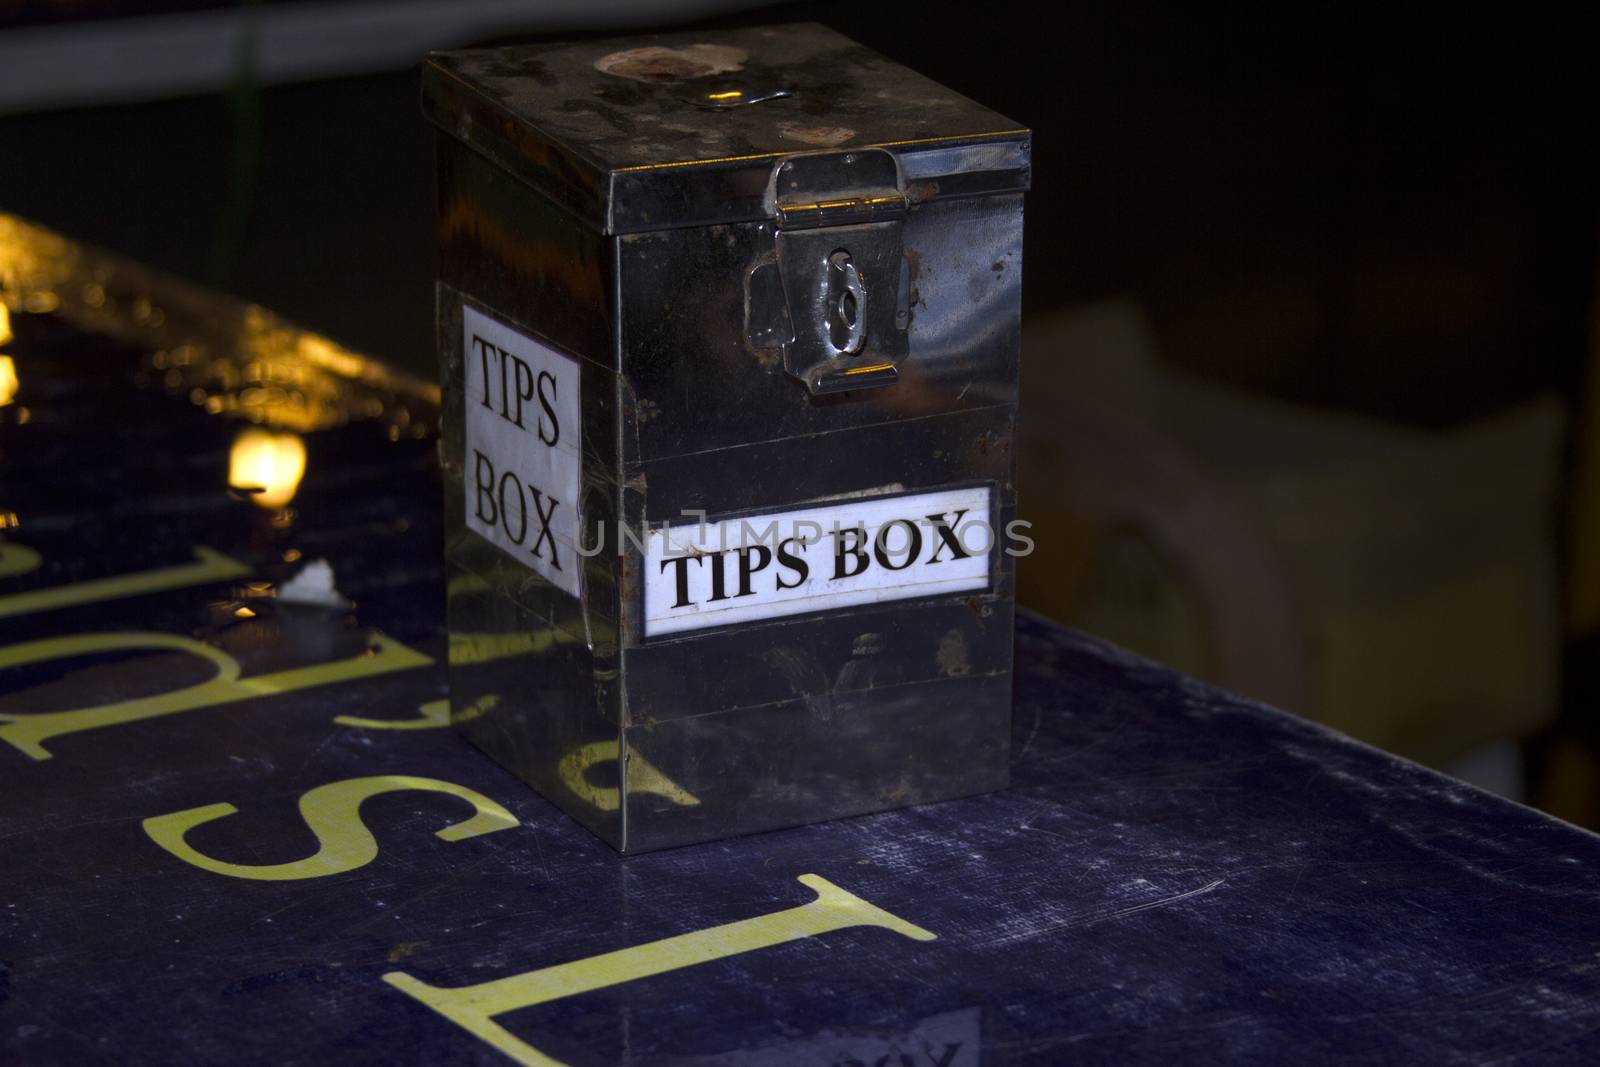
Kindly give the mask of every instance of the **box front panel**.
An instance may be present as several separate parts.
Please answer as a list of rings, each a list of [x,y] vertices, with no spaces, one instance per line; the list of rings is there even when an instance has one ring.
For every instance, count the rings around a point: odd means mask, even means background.
[[[836,692],[822,691],[777,703],[628,728],[625,735],[628,753],[627,851],[637,852],[998,790],[1008,785],[1011,676],[1007,673],[952,677],[937,681]],[[992,628],[1010,635],[1012,619],[1008,605],[989,617]]]
[[[1015,531],[1015,495],[1011,485],[1013,412],[998,407],[826,435],[808,443],[808,463],[797,464],[785,497],[841,515],[839,539],[828,526],[811,534],[821,539],[800,553],[827,588],[833,575],[903,563],[899,530],[883,536],[884,561],[877,559],[876,535],[863,540],[849,531],[869,510],[959,487],[987,489],[989,513],[943,516],[965,552],[987,556],[985,585],[931,598],[918,596],[914,587],[894,591],[880,602],[717,625],[719,615],[708,615],[709,627],[645,637],[648,589],[624,607],[639,618],[625,655],[631,721],[675,719],[787,699],[799,693],[853,685],[862,676],[862,654],[872,656],[870,673],[899,683],[944,677],[939,647],[959,641],[971,673],[1008,672],[1011,659],[1009,627],[990,626],[986,614],[1014,596]],[[769,442],[697,456],[676,457],[648,466],[651,498],[708,515],[708,533],[725,534],[730,550],[709,555],[694,570],[721,569],[726,604],[749,600],[796,576],[776,550],[768,560],[755,543],[768,529],[742,517],[759,508],[771,509],[777,481],[749,473],[791,461],[793,442]],[[919,560],[939,559],[927,572],[962,563],[920,509],[910,509],[907,518],[921,518]],[[891,648],[883,648],[883,634],[896,634]],[[689,591],[703,599],[704,581]]]
[[[1020,328],[1021,197],[1004,196],[922,205],[905,222],[905,252],[912,284],[908,351],[894,385],[817,398],[745,335],[746,276],[774,239],[767,224],[689,229],[619,238],[627,518],[631,527],[755,521],[757,538],[768,520],[800,514],[882,527],[904,500],[907,523],[983,510],[982,566],[947,550],[931,522],[912,535],[920,553],[915,564],[878,555],[871,536],[844,544],[831,529],[809,547],[777,539],[751,548],[749,528],[735,532],[730,551],[679,532],[677,546],[626,552],[623,603],[626,748],[646,769],[640,793],[628,795],[627,849],[635,851],[980,792],[1006,783],[1014,584],[1014,437]],[[962,581],[941,587],[934,572],[955,562],[964,568]],[[876,570],[882,596],[847,593]],[[647,786],[671,782],[670,798]]]

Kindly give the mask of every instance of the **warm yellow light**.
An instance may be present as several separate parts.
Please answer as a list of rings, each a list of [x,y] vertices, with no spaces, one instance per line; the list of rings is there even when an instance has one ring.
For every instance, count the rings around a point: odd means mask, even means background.
[[[7,305],[0,301],[0,346],[10,341],[13,335],[11,330],[9,318],[9,311]]]
[[[19,387],[19,383],[13,359],[9,355],[0,354],[0,408],[11,403]]]
[[[299,435],[290,433],[279,434],[256,428],[245,428],[236,439],[230,452],[229,485],[235,489],[251,491],[252,501],[266,508],[281,508],[293,498],[305,471],[306,455],[304,443]]]

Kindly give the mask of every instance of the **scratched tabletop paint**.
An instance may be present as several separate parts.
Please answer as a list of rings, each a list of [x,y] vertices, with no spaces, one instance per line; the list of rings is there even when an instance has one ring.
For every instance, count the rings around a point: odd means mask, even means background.
[[[454,735],[443,722],[443,595],[431,391],[260,311],[198,293],[0,215],[0,292],[12,310],[0,341],[0,1063],[484,1063],[822,1065],[877,1067],[1068,1062],[1595,1062],[1600,1021],[1600,839],[1030,616],[1018,621],[1012,788],[1001,794],[623,859]],[[290,604],[283,584],[314,560],[327,560],[342,603]],[[614,797],[614,767],[577,767],[599,805]]]

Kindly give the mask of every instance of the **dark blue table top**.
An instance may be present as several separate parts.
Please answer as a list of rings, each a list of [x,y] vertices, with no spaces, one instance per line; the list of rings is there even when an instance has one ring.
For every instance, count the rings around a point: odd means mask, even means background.
[[[29,1063],[449,1063],[941,1065],[1086,1062],[1594,1062],[1600,1018],[1600,839],[1273,710],[1228,695],[1036,617],[1018,621],[1013,787],[1001,794],[623,859],[462,741],[442,723],[442,583],[429,391],[253,310],[183,289],[0,216],[0,280],[10,267],[13,339],[0,345],[19,384],[0,414],[0,1062]],[[227,484],[248,420],[295,429],[307,462],[288,510],[263,507]],[[291,607],[272,594],[307,561],[329,560],[349,610]],[[603,797],[604,769],[577,769]]]

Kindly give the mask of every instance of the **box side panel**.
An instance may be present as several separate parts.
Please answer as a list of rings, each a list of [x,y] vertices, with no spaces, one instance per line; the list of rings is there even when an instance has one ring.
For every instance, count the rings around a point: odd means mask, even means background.
[[[613,370],[611,241],[577,217],[449,136],[436,134],[439,278],[512,318],[523,321],[560,349]]]
[[[470,528],[468,513],[476,499],[478,471],[468,447],[463,340],[463,308],[473,309],[534,336],[538,331],[502,309],[513,304],[505,299],[499,306],[460,291],[444,280],[437,286],[438,349],[440,354],[442,398],[440,448],[446,556],[480,576],[498,575],[497,585],[537,616],[582,639],[608,658],[614,656],[618,628],[617,557],[614,551],[585,555],[562,547],[560,567],[580,572],[581,601]],[[578,501],[559,501],[559,507],[576,506],[584,526],[613,525],[619,485],[616,476],[616,376],[584,361],[581,370],[581,469]],[[540,522],[527,501],[528,544],[535,544]],[[584,532],[580,540],[585,547],[599,543],[598,536]],[[540,309],[524,305],[518,313],[536,318]]]
[[[611,552],[584,558],[564,549],[559,564],[578,572],[581,600],[535,571],[529,563],[472,529],[469,494],[477,487],[469,450],[463,309],[470,309],[576,363],[579,392],[578,499],[560,503],[577,509],[580,524],[612,521],[617,505],[616,375],[611,368],[611,243],[448,137],[440,136],[438,183],[440,254],[437,318],[443,400],[440,453],[444,497],[445,551],[450,574],[448,605],[452,717],[457,728],[479,747],[613,844],[620,845],[618,626],[617,557]],[[508,471],[530,457],[514,452],[495,461]]]
[[[452,723],[457,732],[615,847],[622,843],[619,779],[619,735],[612,718],[598,713],[599,704],[617,701],[613,682],[597,677],[596,658],[580,636],[553,624],[507,594],[507,574],[493,572],[483,576],[447,559],[449,642],[448,664]]]

